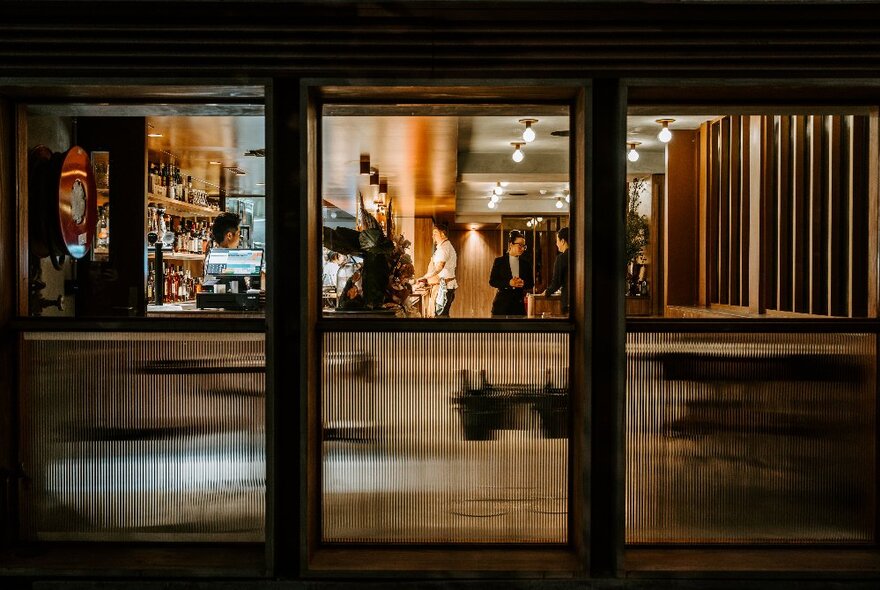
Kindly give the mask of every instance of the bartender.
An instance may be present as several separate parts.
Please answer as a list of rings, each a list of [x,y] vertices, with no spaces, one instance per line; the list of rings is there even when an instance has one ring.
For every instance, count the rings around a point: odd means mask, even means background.
[[[241,238],[241,232],[240,227],[241,219],[238,214],[230,212],[221,212],[215,219],[211,229],[212,238],[218,248],[237,249],[239,246]],[[265,257],[264,255],[260,279],[260,290],[265,292]]]
[[[222,212],[215,219],[212,228],[212,237],[217,246],[222,248],[233,249],[238,248],[241,236],[240,224],[241,220],[240,216],[231,212]]]

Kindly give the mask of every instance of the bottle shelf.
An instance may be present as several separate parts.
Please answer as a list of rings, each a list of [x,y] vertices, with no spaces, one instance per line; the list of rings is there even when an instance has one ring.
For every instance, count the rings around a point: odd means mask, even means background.
[[[148,201],[157,204],[162,205],[168,214],[180,216],[203,217],[213,218],[219,215],[221,211],[214,209],[193,204],[148,193],[147,196]]]
[[[179,252],[167,252],[163,251],[163,260],[180,261],[204,261],[205,256],[202,254]],[[148,254],[148,258],[151,259],[155,258],[155,253],[151,251]]]

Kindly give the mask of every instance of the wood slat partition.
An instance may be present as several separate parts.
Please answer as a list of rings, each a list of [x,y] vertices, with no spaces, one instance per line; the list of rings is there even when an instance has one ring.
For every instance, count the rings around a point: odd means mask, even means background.
[[[731,164],[739,162],[738,166],[731,165],[729,177],[729,241],[730,245],[728,274],[729,278],[729,304],[734,305],[740,305],[740,284],[741,232],[740,233],[742,195],[740,193],[740,178],[742,168],[740,146],[741,117],[734,116],[730,118],[729,133],[730,137],[729,146],[729,160]]]
[[[718,224],[719,252],[718,256],[719,264],[718,273],[719,277],[718,292],[719,302],[723,304],[729,304],[729,295],[730,273],[729,263],[731,255],[730,235],[731,221],[730,209],[731,205],[730,184],[731,169],[730,146],[730,117],[725,117],[718,122],[719,145],[719,154],[716,167],[719,175],[718,180]]]
[[[827,315],[827,295],[823,288],[824,284],[823,278],[827,273],[827,249],[823,247],[823,237],[827,232],[828,221],[825,214],[826,203],[822,197],[823,180],[825,175],[825,169],[822,165],[824,154],[823,144],[822,140],[823,118],[819,116],[810,116],[808,125],[809,135],[809,149],[810,181],[809,196],[811,217],[810,222],[810,250],[812,257],[810,277],[810,309],[812,314]]]
[[[801,313],[809,313],[809,224],[807,163],[806,134],[806,116],[794,116],[791,127],[792,141],[791,151],[792,163],[792,208],[793,229],[792,250],[793,292],[793,311]]]
[[[726,116],[701,127],[699,149],[709,152],[701,155],[700,187],[706,198],[703,235],[707,268],[700,270],[706,281],[707,304],[748,307],[751,313],[774,312],[853,317],[864,317],[877,311],[876,290],[869,287],[869,243],[877,243],[877,221],[871,222],[870,190],[877,191],[869,176],[869,119],[865,115],[804,115]],[[749,268],[760,259],[761,269]],[[751,301],[757,293],[763,301]],[[761,220],[750,217],[760,212]]]

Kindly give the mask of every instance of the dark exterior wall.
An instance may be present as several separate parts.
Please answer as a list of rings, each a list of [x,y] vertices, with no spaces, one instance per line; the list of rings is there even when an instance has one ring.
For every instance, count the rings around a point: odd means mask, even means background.
[[[744,5],[635,2],[235,2],[12,2],[4,2],[0,24],[0,75],[15,76],[60,75],[74,77],[89,75],[170,78],[293,76],[324,77],[355,75],[359,77],[576,78],[595,75],[640,77],[689,75],[720,78],[749,76],[771,78],[873,76],[880,62],[880,51],[875,34],[880,18],[873,4],[748,3]]]

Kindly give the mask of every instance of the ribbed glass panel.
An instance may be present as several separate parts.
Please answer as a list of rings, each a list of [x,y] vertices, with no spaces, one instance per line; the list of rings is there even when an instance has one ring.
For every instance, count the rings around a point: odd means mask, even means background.
[[[32,333],[24,335],[22,353],[22,454],[27,480],[22,492],[22,535],[27,539],[53,540],[234,541],[263,541],[264,535],[265,474],[264,414],[265,378],[264,335],[243,334],[143,333],[86,334]]]
[[[568,334],[329,333],[324,335],[322,388],[323,460],[322,533],[325,542],[443,543],[564,543],[567,539],[568,441]]]
[[[861,334],[682,334],[629,333],[627,339],[627,445],[626,538],[628,543],[860,543],[874,540],[876,336]]]

